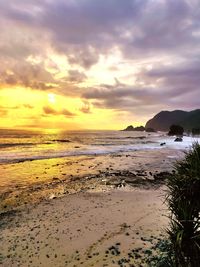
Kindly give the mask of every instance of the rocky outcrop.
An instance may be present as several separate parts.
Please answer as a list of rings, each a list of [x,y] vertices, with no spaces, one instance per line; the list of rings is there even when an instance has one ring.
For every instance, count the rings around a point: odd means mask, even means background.
[[[134,131],[134,127],[131,125],[130,125],[126,127],[123,131]]]
[[[173,141],[176,142],[182,142],[184,140],[180,137],[178,137]]]
[[[169,131],[169,127],[174,124],[175,125],[179,125],[183,127],[186,131],[190,131],[194,128],[200,128],[200,109],[199,109],[188,112],[180,110],[168,111],[162,111],[157,114],[151,119],[147,122],[145,128],[152,128],[158,131]]]
[[[134,128],[132,125],[129,125],[128,127],[123,130],[124,131],[143,131],[146,129],[142,126],[139,126]]]

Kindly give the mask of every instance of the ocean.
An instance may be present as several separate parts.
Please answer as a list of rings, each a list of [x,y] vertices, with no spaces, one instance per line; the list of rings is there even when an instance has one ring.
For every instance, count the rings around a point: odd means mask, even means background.
[[[164,132],[156,133],[137,132],[115,131],[75,131],[73,132],[65,132],[58,134],[52,134],[18,133],[5,133],[0,135],[0,164],[21,162],[25,161],[46,159],[86,155],[97,155],[141,150],[150,149],[161,149],[160,143],[166,142],[166,146],[174,148],[188,148],[193,142],[199,138],[185,137],[182,143],[174,143],[174,137],[168,137]]]
[[[65,132],[57,134],[41,134],[10,131],[1,133],[0,138],[0,196],[1,204],[7,207],[7,202],[12,203],[21,198],[21,195],[32,197],[34,192],[36,198],[43,193],[47,194],[45,190],[53,189],[53,185],[58,185],[61,192],[66,191],[67,183],[73,182],[74,191],[81,190],[82,186],[87,187],[91,184],[99,179],[104,181],[104,175],[99,175],[103,172],[111,173],[115,172],[128,171],[145,167],[147,172],[151,166],[152,170],[157,169],[168,168],[170,162],[170,156],[173,161],[178,156],[178,152],[188,149],[194,141],[200,141],[200,139],[187,136],[183,136],[183,142],[174,142],[174,137],[170,137],[162,132],[153,133],[139,132],[113,131],[81,131]],[[89,177],[93,175],[94,180],[85,182],[84,177]],[[164,165],[166,156],[169,162]],[[79,182],[84,180],[84,185]],[[162,147],[160,143],[166,143]]]

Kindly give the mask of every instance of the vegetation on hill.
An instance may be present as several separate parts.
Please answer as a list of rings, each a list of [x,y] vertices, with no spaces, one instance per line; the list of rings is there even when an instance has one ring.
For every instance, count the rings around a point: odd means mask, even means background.
[[[193,128],[192,131],[192,135],[200,135],[200,128]]]
[[[171,136],[177,135],[182,136],[184,132],[184,131],[183,127],[182,127],[178,125],[171,125],[169,130],[168,135]]]
[[[164,131],[168,131],[170,126],[174,124],[182,126],[186,131],[190,131],[194,128],[200,128],[200,109],[196,109],[198,110],[191,111],[189,112],[180,110],[170,111],[162,111],[157,114],[151,119],[147,122],[145,128],[152,128],[156,130]]]

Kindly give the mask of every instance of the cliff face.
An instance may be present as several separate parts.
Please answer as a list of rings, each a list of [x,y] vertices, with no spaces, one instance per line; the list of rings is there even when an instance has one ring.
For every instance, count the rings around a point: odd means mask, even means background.
[[[185,130],[191,130],[194,128],[200,128],[200,109],[199,109],[188,112],[180,110],[170,111],[162,111],[157,114],[151,119],[147,122],[145,128],[152,128],[156,130],[164,131],[168,131],[171,125],[173,124],[182,126]]]

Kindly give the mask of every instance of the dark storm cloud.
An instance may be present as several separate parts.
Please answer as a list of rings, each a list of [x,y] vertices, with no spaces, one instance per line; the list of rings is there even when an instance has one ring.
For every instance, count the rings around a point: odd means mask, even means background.
[[[59,92],[66,95],[81,96],[85,101],[90,100],[98,107],[132,111],[137,111],[139,106],[149,113],[149,109],[159,111],[160,107],[172,109],[177,108],[196,108],[200,103],[198,96],[200,80],[199,48],[200,36],[200,10],[199,1],[195,0],[100,0],[70,0],[66,1],[62,0],[55,1],[49,0],[12,0],[0,2],[0,28],[1,32],[0,43],[0,58],[2,63],[0,75],[1,82],[9,85],[19,84],[41,90],[47,90],[53,87],[52,83]],[[134,64],[148,59],[152,66],[151,70],[141,68],[137,75],[137,80],[135,84],[131,85],[117,83],[113,85],[97,85],[93,88],[81,88],[77,85],[88,78],[83,71],[77,71],[75,65],[80,65],[83,69],[87,70],[97,63],[101,55],[109,56],[115,47],[122,53],[122,60],[129,60],[134,70]],[[28,56],[40,55],[44,59],[48,57],[48,48],[66,57],[74,70],[69,71],[68,76],[59,82],[46,70],[44,64],[34,67],[26,61]],[[84,106],[82,111],[87,113],[88,107]],[[118,68],[117,64],[113,69]]]
[[[198,2],[194,0],[189,1],[179,0],[174,1],[170,0],[159,0],[155,1],[151,0],[127,0],[123,1],[109,0],[96,1],[92,0],[80,1],[66,1],[62,0],[56,1],[27,1],[18,1],[9,1],[9,4],[1,3],[3,16],[23,25],[36,29],[40,29],[44,30],[46,34],[49,34],[52,46],[63,53],[67,53],[71,62],[82,64],[85,68],[97,62],[100,53],[107,53],[111,50],[113,46],[119,46],[121,50],[129,58],[151,54],[169,51],[179,53],[192,45],[198,48],[199,36],[193,34],[199,31],[199,13]]]

